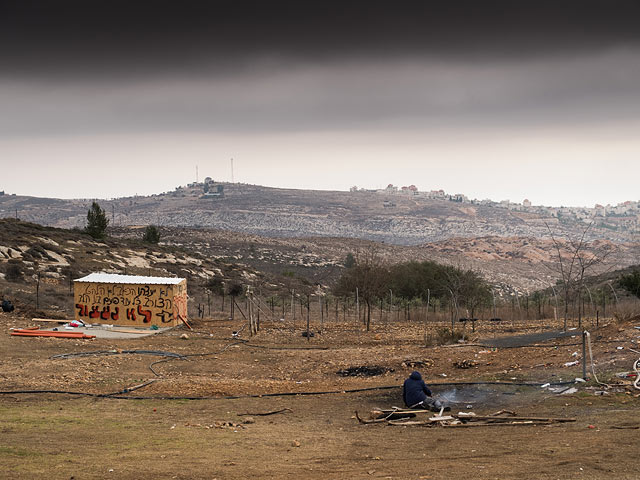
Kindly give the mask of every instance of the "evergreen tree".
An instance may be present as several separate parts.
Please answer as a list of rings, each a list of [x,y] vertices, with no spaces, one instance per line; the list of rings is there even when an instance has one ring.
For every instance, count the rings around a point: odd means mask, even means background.
[[[626,289],[630,293],[640,298],[640,270],[636,270],[631,273],[627,275],[623,275],[619,280],[619,285]]]
[[[98,203],[94,201],[91,206],[87,214],[87,225],[84,230],[91,236],[96,239],[103,239],[106,235],[106,231],[109,221],[105,213],[104,209],[101,208]]]
[[[345,259],[344,266],[347,268],[352,268],[356,263],[354,255],[350,252],[349,252],[346,257]]]
[[[156,244],[160,241],[160,233],[157,227],[153,225],[150,225],[146,227],[142,240],[147,243]]]

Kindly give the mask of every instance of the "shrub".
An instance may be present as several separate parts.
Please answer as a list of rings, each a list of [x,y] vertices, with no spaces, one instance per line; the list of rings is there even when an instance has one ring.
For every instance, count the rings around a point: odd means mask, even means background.
[[[206,282],[206,287],[211,290],[212,293],[216,294],[220,294],[224,293],[224,285],[222,279],[217,277],[212,277]]]
[[[8,261],[5,271],[5,276],[6,280],[14,282],[23,280],[24,272],[23,268],[23,264],[21,260],[13,259]]]
[[[445,327],[441,327],[436,330],[435,334],[429,334],[425,339],[427,345],[439,345],[456,343],[464,337],[463,331],[455,330],[453,333],[451,329]]]
[[[640,270],[636,270],[631,273],[627,275],[623,275],[619,280],[619,285],[625,289],[630,293],[640,298]]]

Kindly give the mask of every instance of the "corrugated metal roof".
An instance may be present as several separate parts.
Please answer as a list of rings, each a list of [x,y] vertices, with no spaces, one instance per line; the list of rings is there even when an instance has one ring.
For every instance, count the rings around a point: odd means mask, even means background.
[[[148,284],[175,285],[181,283],[185,278],[163,277],[142,276],[101,273],[92,273],[84,277],[74,280],[76,282],[108,283],[129,284]]]

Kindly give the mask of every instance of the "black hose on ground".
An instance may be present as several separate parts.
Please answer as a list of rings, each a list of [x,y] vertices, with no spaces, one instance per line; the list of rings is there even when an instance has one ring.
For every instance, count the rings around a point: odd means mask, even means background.
[[[289,392],[227,396],[218,397],[206,396],[195,397],[183,396],[136,397],[122,396],[121,394],[133,390],[130,389],[110,394],[97,394],[85,392],[80,392],[56,390],[32,390],[0,391],[0,394],[63,394],[104,398],[135,400],[226,400],[249,398],[280,397],[291,396],[309,396],[335,394],[357,393],[380,390],[402,389],[400,385],[391,385],[389,386],[367,387],[363,388],[339,390],[321,391]],[[573,384],[573,381],[536,383],[529,382],[475,381],[473,382],[452,382],[430,383],[429,387],[444,386],[462,386],[485,385],[519,386],[538,387],[543,385],[558,386]],[[153,382],[152,381],[142,385],[145,386]],[[135,388],[140,388],[143,386],[139,386]]]
[[[119,351],[113,350],[98,350],[100,351],[80,352],[59,354],[48,357],[51,359],[65,359],[92,356],[108,355],[106,356],[125,354],[135,354],[159,356],[177,358],[183,358],[186,356],[184,355],[172,352],[153,350],[123,350]]]
[[[98,398],[132,398],[130,397],[122,397],[122,395],[145,387],[156,381],[155,379],[133,387],[128,387],[117,392],[103,394],[99,394],[88,392],[84,392],[60,390],[28,390],[6,391],[0,391],[0,394],[64,394],[78,396],[86,396]]]

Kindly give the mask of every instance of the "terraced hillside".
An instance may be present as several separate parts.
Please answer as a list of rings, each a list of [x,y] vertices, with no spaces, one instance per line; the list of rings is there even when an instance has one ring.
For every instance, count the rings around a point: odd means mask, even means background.
[[[547,225],[556,233],[577,234],[586,227],[585,223],[565,218],[561,219],[532,212],[510,210],[488,205],[478,205],[420,196],[398,194],[392,195],[373,192],[348,192],[281,189],[239,184],[226,184],[223,198],[204,198],[201,186],[179,188],[174,191],[146,197],[132,197],[100,201],[115,226],[147,225],[152,224],[171,227],[200,227],[233,231],[273,237],[331,237],[356,238],[403,245],[416,245],[458,237],[469,238],[490,236],[509,237],[546,237],[550,233]],[[65,200],[5,195],[0,197],[0,217],[17,217],[27,221],[64,228],[83,227],[91,200]],[[637,235],[621,226],[607,224],[590,228],[589,238],[621,242],[637,240]]]

